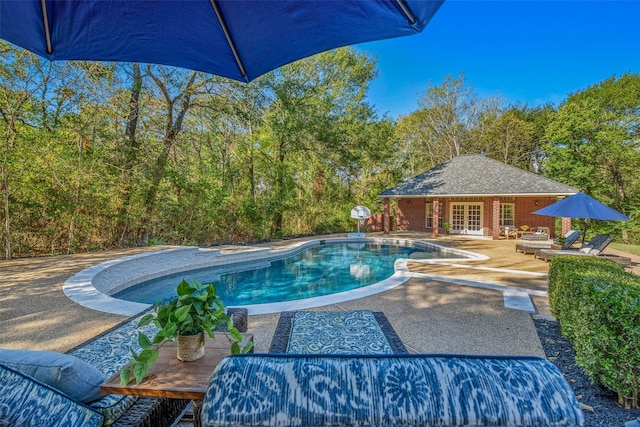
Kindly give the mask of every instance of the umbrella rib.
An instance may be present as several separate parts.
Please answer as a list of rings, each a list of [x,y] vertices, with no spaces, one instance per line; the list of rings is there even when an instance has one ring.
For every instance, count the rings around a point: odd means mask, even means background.
[[[46,41],[46,45],[47,45],[46,49],[48,54],[52,54],[53,52],[50,33],[49,23],[47,9],[46,4],[46,0],[41,0],[41,5],[43,16],[43,21]]]
[[[232,39],[225,21],[219,8],[217,4],[216,0],[210,0],[212,6],[226,38],[230,48],[231,49],[241,74],[246,79],[247,74],[241,59],[237,51],[235,44]]]
[[[410,24],[413,25],[417,22],[417,20],[415,16],[406,3],[405,0],[396,0],[397,3],[402,10],[405,14],[408,19]]]

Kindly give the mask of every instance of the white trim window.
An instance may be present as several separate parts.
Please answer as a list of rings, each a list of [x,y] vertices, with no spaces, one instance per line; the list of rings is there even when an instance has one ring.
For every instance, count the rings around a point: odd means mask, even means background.
[[[500,226],[515,227],[515,203],[500,203]]]

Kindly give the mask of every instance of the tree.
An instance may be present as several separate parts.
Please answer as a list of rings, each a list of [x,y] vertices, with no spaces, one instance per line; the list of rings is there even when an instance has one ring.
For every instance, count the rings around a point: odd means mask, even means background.
[[[195,71],[187,72],[182,70],[159,67],[155,71],[152,65],[147,65],[147,73],[156,85],[161,95],[162,103],[164,107],[164,128],[162,132],[162,145],[151,170],[151,180],[144,196],[144,209],[139,236],[138,244],[143,247],[149,244],[149,228],[155,212],[156,199],[159,186],[166,173],[166,168],[170,153],[175,147],[184,122],[185,117],[190,108],[193,97],[197,95],[196,79],[199,74]]]
[[[3,138],[2,162],[0,166],[0,189],[3,195],[3,212],[4,222],[3,231],[5,251],[5,259],[12,259],[12,234],[11,223],[12,215],[11,202],[12,184],[10,180],[11,175],[18,172],[12,157],[17,148],[19,132],[26,114],[33,106],[34,99],[38,86],[39,65],[35,63],[37,57],[24,51],[13,49],[6,43],[0,42],[1,57],[3,58],[0,69],[0,115],[2,119],[1,126]]]
[[[363,143],[362,138],[365,124],[372,116],[372,112],[364,100],[369,82],[373,79],[375,67],[370,58],[351,49],[339,49],[320,54],[286,66],[265,76],[266,85],[271,96],[271,102],[260,133],[260,152],[265,172],[265,189],[270,195],[266,204],[272,216],[272,232],[277,235],[282,233],[285,212],[295,213],[297,218],[304,218],[307,197],[313,197],[304,190],[314,188],[317,197],[322,194],[318,190],[332,177],[336,177],[336,166],[353,157],[353,148]],[[299,223],[292,227],[302,233]],[[322,202],[328,199],[323,195]]]
[[[524,113],[523,109],[516,107],[511,107],[498,118],[491,129],[485,135],[483,141],[484,148],[483,151],[490,157],[501,161],[505,163],[531,170],[532,153],[534,153],[536,148],[535,129],[534,123],[528,121]]]
[[[462,154],[478,152],[481,148],[480,142],[493,125],[498,116],[500,102],[496,97],[480,98],[474,91],[472,85],[467,85],[465,77],[463,73],[459,77],[446,76],[440,86],[431,86],[423,93],[418,101],[420,109],[406,117],[399,119],[399,138],[405,142],[408,157],[426,158],[428,163],[413,170],[424,170]]]
[[[546,175],[583,190],[590,195],[624,213],[629,213],[631,205],[637,206],[640,195],[640,182],[636,173],[640,165],[640,76],[636,74],[626,74],[619,77],[613,77],[570,96],[559,108],[546,133],[549,142],[547,147],[548,157],[544,165]],[[610,227],[623,227],[619,222]]]

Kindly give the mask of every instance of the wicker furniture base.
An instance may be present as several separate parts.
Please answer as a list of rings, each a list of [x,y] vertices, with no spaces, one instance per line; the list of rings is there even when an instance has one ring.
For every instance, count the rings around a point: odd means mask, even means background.
[[[269,353],[286,353],[290,337],[294,311],[288,311],[280,313],[280,318],[270,346]],[[409,353],[402,341],[395,331],[383,312],[372,312],[380,328],[388,342],[393,352],[397,354]]]
[[[190,400],[163,398],[156,398],[140,397],[132,407],[112,425],[115,427],[169,427],[181,414],[190,402]]]
[[[233,323],[236,328],[239,332],[247,332],[248,326],[248,310],[245,308],[227,308],[227,315],[233,318]],[[226,331],[226,325],[221,325],[214,330],[219,331]]]

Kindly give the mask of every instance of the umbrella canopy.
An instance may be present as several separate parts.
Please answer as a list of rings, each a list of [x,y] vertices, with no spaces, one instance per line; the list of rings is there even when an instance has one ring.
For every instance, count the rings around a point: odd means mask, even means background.
[[[609,207],[582,192],[579,192],[544,208],[534,211],[533,214],[558,217],[575,218],[585,218],[585,224],[582,242],[584,243],[588,226],[589,219],[608,220],[628,220],[628,217]]]
[[[582,192],[580,192],[546,207],[533,212],[533,214],[558,217],[591,219],[606,220],[628,220],[628,217],[609,207]]]
[[[420,33],[440,7],[444,0],[188,0],[1,0],[0,5],[0,37],[50,60],[90,60],[155,63],[203,71],[242,81],[249,81],[269,71],[296,60],[330,49],[352,44]]]

